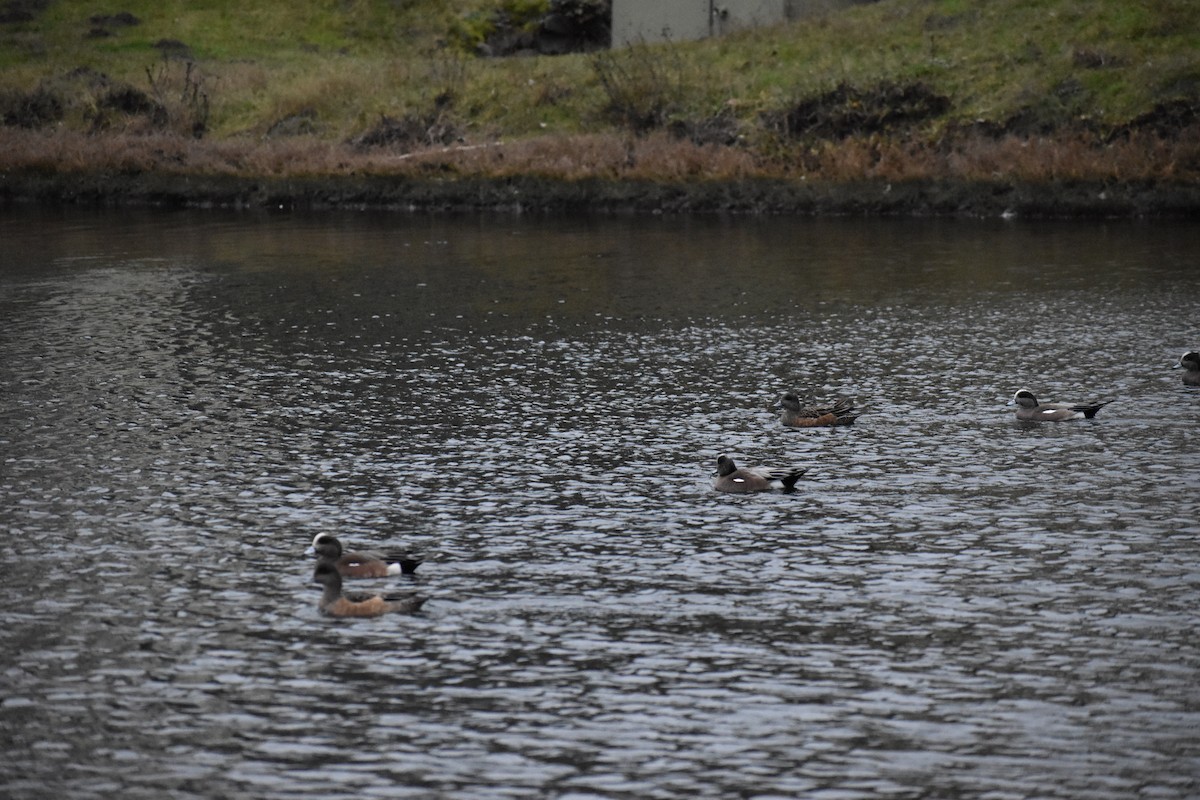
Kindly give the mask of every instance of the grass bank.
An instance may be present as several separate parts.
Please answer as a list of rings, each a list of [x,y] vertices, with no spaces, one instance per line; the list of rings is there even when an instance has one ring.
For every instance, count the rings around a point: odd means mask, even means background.
[[[10,0],[6,8],[24,9],[0,25],[0,193],[10,198],[102,202],[328,205],[348,204],[408,207],[573,207],[821,213],[990,213],[1139,215],[1192,214],[1200,205],[1200,19],[1189,0],[989,0],[886,0],[780,26],[715,39],[554,56],[479,57],[472,48],[481,24],[499,13],[484,0],[276,4],[263,0],[203,4],[125,0],[105,14],[78,0]]]

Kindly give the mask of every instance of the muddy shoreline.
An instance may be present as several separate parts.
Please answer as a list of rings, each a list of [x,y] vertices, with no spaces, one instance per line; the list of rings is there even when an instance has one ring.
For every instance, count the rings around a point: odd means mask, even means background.
[[[339,209],[383,209],[417,212],[473,211],[595,213],[712,213],[815,216],[936,216],[1050,218],[1200,218],[1200,185],[1154,181],[1115,183],[1085,181],[1024,183],[1008,181],[802,182],[765,179],[676,182],[590,179],[570,180],[537,177],[427,179],[402,176],[252,177],[155,172],[123,173],[100,171],[54,172],[32,169],[0,171],[0,203],[124,207],[335,210]]]

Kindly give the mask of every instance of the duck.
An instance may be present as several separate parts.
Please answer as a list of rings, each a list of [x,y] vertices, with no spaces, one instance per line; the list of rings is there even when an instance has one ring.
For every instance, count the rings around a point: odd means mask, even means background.
[[[314,555],[320,560],[333,561],[342,577],[351,578],[377,578],[404,574],[409,575],[413,574],[422,561],[397,553],[382,553],[370,551],[344,551],[341,543],[334,535],[319,532],[314,538],[310,547],[306,549],[305,555]]]
[[[1015,393],[1013,400],[1008,405],[1018,405],[1016,416],[1018,420],[1031,421],[1063,421],[1094,418],[1098,411],[1111,401],[1075,404],[1069,403],[1039,403],[1031,391],[1024,388]]]
[[[789,392],[783,395],[776,409],[782,408],[781,423],[789,427],[815,427],[844,426],[853,424],[860,414],[855,412],[854,401],[849,398],[838,398],[831,406],[802,406],[797,393]]]
[[[376,617],[388,613],[403,613],[410,614],[419,611],[428,598],[422,596],[410,595],[355,593],[344,594],[342,590],[342,577],[335,563],[328,560],[321,560],[316,565],[313,576],[314,582],[322,584],[324,591],[318,603],[318,610],[323,614],[335,617]]]
[[[1182,377],[1182,382],[1188,386],[1200,386],[1200,352],[1190,351],[1183,354],[1180,358],[1178,363],[1172,368],[1182,368],[1184,371]]]
[[[731,457],[721,454],[717,459],[717,469],[712,482],[713,488],[718,491],[733,493],[747,493],[769,491],[776,489],[787,491],[793,490],[798,479],[807,471],[803,468],[790,467],[784,468],[773,468],[762,466],[739,468]]]

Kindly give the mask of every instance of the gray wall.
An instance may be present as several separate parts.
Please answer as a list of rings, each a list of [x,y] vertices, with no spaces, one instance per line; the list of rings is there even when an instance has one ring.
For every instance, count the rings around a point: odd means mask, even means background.
[[[658,42],[668,40],[677,41],[703,38],[710,35],[709,15],[710,11],[710,0],[612,0],[612,47],[619,47],[638,42]]]
[[[788,20],[825,12],[871,0],[612,0],[612,46],[619,47],[638,42],[682,41],[722,35],[741,28],[775,24]]]

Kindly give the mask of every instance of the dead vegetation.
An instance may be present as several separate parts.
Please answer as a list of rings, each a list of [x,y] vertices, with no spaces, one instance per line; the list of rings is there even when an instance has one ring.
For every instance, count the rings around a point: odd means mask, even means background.
[[[206,140],[169,132],[93,136],[81,133],[0,128],[0,167],[7,171],[116,172],[161,172],[179,175],[220,175],[251,180],[257,177],[326,176],[333,180],[357,175],[446,176],[501,180],[525,173],[555,180],[734,181],[753,179],[896,182],[937,180],[994,182],[1079,181],[1200,181],[1200,126],[1163,136],[1151,129],[1128,130],[1108,140],[1083,132],[1047,137],[962,133],[935,141],[855,134],[841,140],[792,145],[765,156],[737,146],[698,143],[662,132],[639,137],[618,134],[556,135],[513,141],[468,144],[432,142],[395,148],[323,141],[312,137]]]
[[[460,139],[459,131],[450,115],[437,110],[424,114],[410,113],[398,118],[383,115],[376,125],[351,140],[350,144],[359,151],[381,148],[407,152],[440,145],[445,146]]]
[[[29,129],[68,128],[95,134],[111,132],[126,133],[172,132],[200,138],[208,131],[209,99],[203,72],[192,62],[175,63],[164,61],[155,67],[146,69],[145,89],[113,78],[84,66],[43,81],[29,90],[12,89],[0,91],[0,119],[4,126]]]

